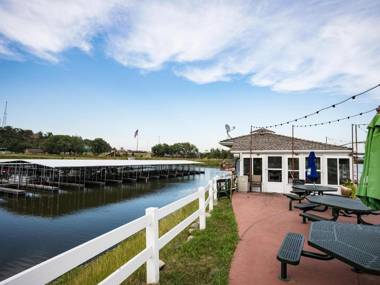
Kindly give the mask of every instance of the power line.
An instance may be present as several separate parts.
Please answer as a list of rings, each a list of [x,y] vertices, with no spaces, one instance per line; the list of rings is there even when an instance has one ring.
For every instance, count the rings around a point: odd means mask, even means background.
[[[257,129],[260,128],[273,128],[285,125],[289,125],[291,123],[298,122],[298,121],[306,119],[312,116],[314,116],[325,110],[333,108],[346,102],[352,100],[356,99],[356,98],[365,94],[379,87],[380,87],[380,83],[366,90],[351,96],[343,100],[331,105],[327,106],[316,111],[297,118],[287,121],[281,122],[283,123],[278,123],[274,125],[260,126],[254,126],[252,127]]]
[[[328,125],[333,123],[342,122],[340,121],[348,120],[355,117],[361,116],[368,113],[375,111],[378,108],[373,108],[373,109],[363,112],[352,115],[345,117],[333,120],[317,123],[312,124],[298,125],[294,125],[294,127],[298,127],[302,128],[307,127],[314,127],[324,125]]]

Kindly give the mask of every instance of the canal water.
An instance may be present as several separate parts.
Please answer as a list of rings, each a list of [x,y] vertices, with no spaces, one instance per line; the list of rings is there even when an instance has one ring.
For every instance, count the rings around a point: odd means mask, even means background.
[[[197,187],[206,185],[209,180],[221,171],[211,168],[205,168],[205,174],[162,180],[118,186],[109,186],[82,190],[74,189],[62,191],[58,194],[37,193],[29,194],[24,198],[11,198],[0,196],[0,280],[4,279],[56,255],[115,228],[143,215],[148,207],[160,207],[196,191]]]

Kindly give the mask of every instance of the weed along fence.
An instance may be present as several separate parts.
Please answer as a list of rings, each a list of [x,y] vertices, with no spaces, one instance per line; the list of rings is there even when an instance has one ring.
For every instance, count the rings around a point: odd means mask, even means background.
[[[159,256],[160,250],[185,229],[199,218],[199,229],[202,230],[206,228],[206,209],[211,212],[214,206],[217,202],[217,195],[216,182],[219,176],[215,176],[205,187],[198,188],[198,191],[163,207],[159,208],[147,208],[143,216],[61,254],[0,282],[0,285],[19,285],[23,284],[36,285],[44,284],[52,281],[69,271],[115,246],[140,231],[145,229],[146,233],[146,248],[140,252],[98,284],[120,284],[139,268],[146,263],[147,279],[147,283],[159,283]],[[197,200],[199,205],[196,211],[195,211],[160,237],[159,234],[159,221],[164,218]]]

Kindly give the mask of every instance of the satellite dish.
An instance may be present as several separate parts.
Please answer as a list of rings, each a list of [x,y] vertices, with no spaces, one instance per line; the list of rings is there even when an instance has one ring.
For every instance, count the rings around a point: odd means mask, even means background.
[[[229,133],[231,130],[230,126],[227,124],[225,124],[225,128],[227,133]]]
[[[235,126],[234,126],[231,128],[229,124],[225,124],[225,129],[228,137],[231,138],[232,138],[230,134],[230,132],[234,130],[235,128]]]

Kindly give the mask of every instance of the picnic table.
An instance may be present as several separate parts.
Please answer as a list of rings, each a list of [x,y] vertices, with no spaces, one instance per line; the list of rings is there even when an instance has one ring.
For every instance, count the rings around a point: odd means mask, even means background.
[[[316,194],[322,195],[326,192],[336,192],[337,190],[337,188],[327,186],[310,184],[297,185],[297,184],[292,186],[293,190],[291,192],[298,195],[303,195],[307,196],[311,194]]]
[[[304,245],[304,238],[302,234],[296,233],[289,233],[285,236],[278,253],[277,258],[281,263],[281,269],[280,278],[283,280],[288,280],[287,271],[287,265],[299,265],[301,256],[321,260],[328,260],[337,259],[353,267],[355,271],[376,274],[380,274],[380,227],[373,226],[323,221],[312,223],[309,232],[308,244],[322,252],[308,251],[303,249]]]
[[[340,211],[344,211],[344,213],[349,214],[353,214],[357,216],[357,224],[369,224],[362,220],[362,215],[368,215],[374,212],[373,210],[369,208],[360,201],[360,199],[353,199],[340,196],[330,195],[320,195],[318,196],[309,196],[305,198],[312,203],[326,206],[331,208],[333,217],[331,220],[337,220],[339,216]],[[321,220],[325,218],[321,218]]]
[[[380,227],[375,226],[342,223],[323,221],[321,222],[315,222],[311,224],[309,235],[308,244],[313,247],[325,253],[330,256],[342,261],[348,264],[357,270],[374,274],[380,274]]]

